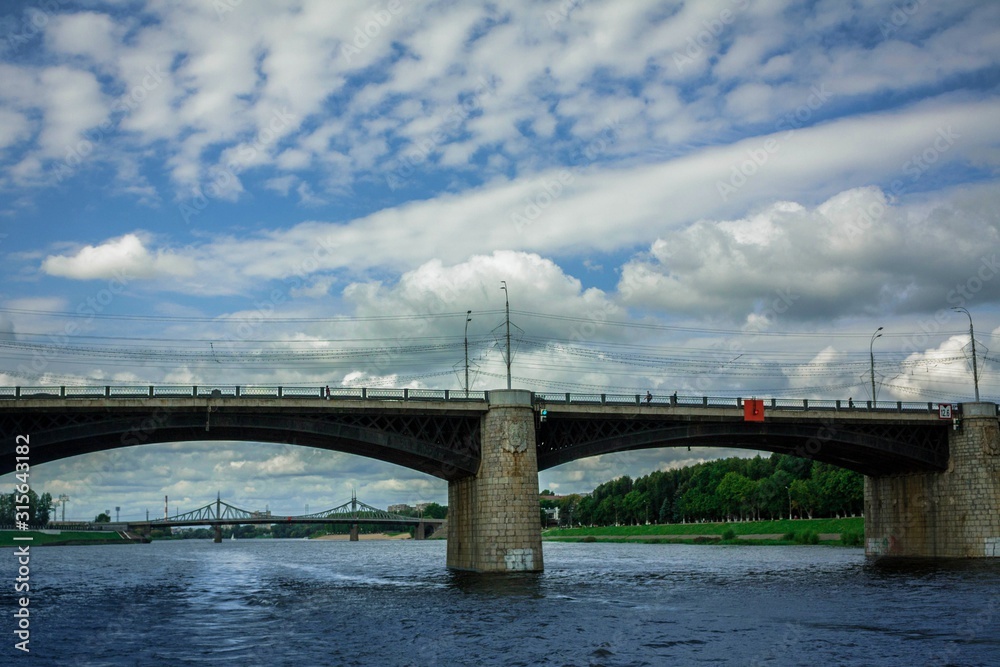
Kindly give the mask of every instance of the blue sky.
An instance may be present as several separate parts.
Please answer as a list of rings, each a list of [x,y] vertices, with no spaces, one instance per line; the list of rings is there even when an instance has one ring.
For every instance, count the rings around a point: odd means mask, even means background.
[[[997,167],[1000,162],[1000,5],[990,2],[793,2],[738,0],[711,2],[293,2],[47,2],[6,2],[0,9],[0,336],[0,383],[7,385],[141,383],[460,387],[464,313],[474,311],[469,328],[475,390],[503,387],[503,365],[491,332],[501,322],[506,280],[515,322],[524,332],[514,362],[515,386],[540,390],[869,398],[867,342],[877,355],[877,397],[889,400],[971,400],[967,317],[950,309],[962,305],[974,316],[984,399],[1000,395],[990,354],[1000,346]],[[189,510],[219,489],[235,503],[289,511],[342,503],[354,486],[369,504],[446,500],[445,483],[366,459],[274,445],[177,443],[39,465],[37,488],[70,495],[79,517],[122,503],[137,515],[169,495]],[[541,485],[560,492],[587,491],[603,480],[730,453],[664,450],[592,459],[541,474]],[[246,358],[251,350],[268,350],[269,362]]]

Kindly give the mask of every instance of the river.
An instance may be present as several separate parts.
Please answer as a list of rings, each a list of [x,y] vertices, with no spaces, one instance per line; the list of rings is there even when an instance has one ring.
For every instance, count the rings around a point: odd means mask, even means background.
[[[1000,564],[981,561],[888,568],[867,563],[861,550],[830,547],[777,547],[645,544],[544,544],[545,573],[502,576],[452,572],[445,567],[445,542],[249,540],[221,543],[181,541],[133,545],[34,548],[31,553],[30,655],[14,649],[12,588],[18,565],[12,549],[0,551],[0,571],[10,584],[5,585],[3,664],[116,666],[135,665],[373,665],[575,666],[674,665],[1000,665]]]

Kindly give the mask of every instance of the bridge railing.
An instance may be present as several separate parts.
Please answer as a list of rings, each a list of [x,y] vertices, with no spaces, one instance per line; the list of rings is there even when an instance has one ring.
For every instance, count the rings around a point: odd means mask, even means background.
[[[311,386],[201,385],[136,385],[66,386],[0,386],[0,401],[61,398],[70,399],[103,398],[118,399],[163,398],[252,398],[337,400],[489,402],[489,391],[444,390],[411,388],[319,387]],[[741,409],[747,398],[660,394],[654,395],[634,394],[548,392],[533,392],[533,400],[536,405],[587,405],[728,408]],[[780,410],[808,410],[894,412],[924,413],[937,411],[938,402],[858,401],[838,399],[797,399],[772,397],[764,399],[765,409]]]
[[[0,386],[0,400],[67,398],[71,399],[94,398],[282,398],[307,399],[397,401],[460,401],[483,402],[488,400],[488,391],[442,390],[414,388],[388,388],[336,387],[294,386],[218,385],[126,385],[80,386],[65,385],[61,386]]]
[[[578,394],[566,392],[535,392],[533,396],[536,404],[543,405],[565,404],[580,405],[613,405],[664,406],[719,408],[733,408],[742,409],[746,398],[740,397],[725,397],[673,395],[651,395],[647,398],[644,394],[594,394],[590,393]],[[930,402],[903,402],[899,401],[855,402],[851,399],[810,399],[764,398],[765,409],[792,410],[866,411],[923,413],[928,412],[936,412],[938,403]]]

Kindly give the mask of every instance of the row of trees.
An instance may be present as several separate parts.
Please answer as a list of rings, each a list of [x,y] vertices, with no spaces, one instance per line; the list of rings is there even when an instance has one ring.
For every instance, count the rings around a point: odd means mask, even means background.
[[[542,507],[560,507],[560,524],[610,525],[775,519],[792,517],[805,518],[859,515],[863,510],[863,475],[815,461],[777,454],[767,457],[719,459],[676,470],[657,471],[634,480],[626,476],[601,484],[588,496],[573,495],[550,500],[543,497],[551,492],[543,491]]]
[[[15,522],[16,507],[25,504],[20,496],[27,496],[27,501],[29,519],[27,523],[32,527],[43,526],[48,523],[53,512],[53,500],[51,494],[46,492],[39,496],[34,490],[30,490],[25,494],[10,493],[6,494],[0,494],[0,526],[13,526]]]

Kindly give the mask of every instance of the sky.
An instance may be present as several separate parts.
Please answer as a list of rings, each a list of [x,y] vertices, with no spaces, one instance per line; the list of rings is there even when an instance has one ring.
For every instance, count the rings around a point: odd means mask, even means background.
[[[988,1],[771,0],[422,2],[39,0],[0,4],[0,386],[148,384],[463,388],[467,339],[472,390],[503,389],[507,381],[501,330],[510,303],[513,387],[548,392],[870,399],[874,372],[877,400],[963,402],[975,399],[969,327],[974,324],[981,400],[996,402],[1000,393],[993,350],[1000,350],[1000,187],[1000,4]],[[371,505],[447,501],[446,482],[372,459],[287,445],[214,442],[150,445],[66,459],[32,468],[34,489],[70,496],[66,517],[87,518],[119,506],[122,519],[162,514],[164,494],[182,512],[221,496],[239,507],[289,513],[327,509],[357,496]],[[540,473],[540,487],[559,493],[586,492],[607,480],[734,454],[736,450],[693,448],[594,457]]]

